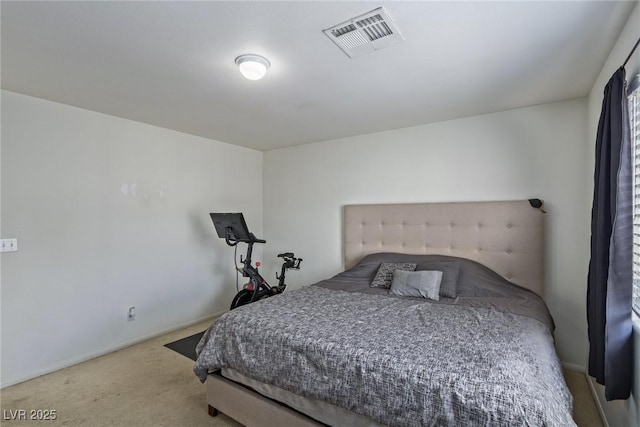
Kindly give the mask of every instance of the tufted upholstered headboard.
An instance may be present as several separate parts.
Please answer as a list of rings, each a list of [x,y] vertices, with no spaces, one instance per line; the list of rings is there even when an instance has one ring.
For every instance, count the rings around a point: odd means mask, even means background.
[[[544,215],[542,211],[531,206],[528,200],[514,201],[437,203],[348,205],[344,206],[344,246],[345,268],[350,268],[365,255],[380,252],[394,252],[412,254],[441,254],[471,259],[489,267],[509,280],[542,296],[544,287]]]

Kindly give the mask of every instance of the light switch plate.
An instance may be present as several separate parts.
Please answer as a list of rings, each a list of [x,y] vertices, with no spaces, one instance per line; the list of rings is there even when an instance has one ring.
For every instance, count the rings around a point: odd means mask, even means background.
[[[0,252],[13,252],[18,250],[17,239],[18,238],[12,238],[8,239],[1,239],[0,242]]]

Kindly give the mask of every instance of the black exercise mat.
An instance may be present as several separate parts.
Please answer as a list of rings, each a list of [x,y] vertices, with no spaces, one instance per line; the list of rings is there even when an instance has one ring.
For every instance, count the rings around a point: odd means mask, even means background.
[[[195,349],[200,340],[205,332],[205,331],[198,333],[164,345],[166,347],[174,351],[195,361],[197,358],[196,354]]]

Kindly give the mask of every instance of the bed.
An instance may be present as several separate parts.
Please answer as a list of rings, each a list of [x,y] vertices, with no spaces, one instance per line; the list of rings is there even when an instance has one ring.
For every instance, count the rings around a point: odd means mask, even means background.
[[[347,425],[351,426],[490,425],[572,426],[572,398],[567,388],[553,342],[553,321],[542,299],[544,278],[544,216],[539,200],[371,205],[348,205],[344,207],[343,248],[345,270],[332,278],[233,310],[220,317],[207,331],[196,349],[199,356],[193,371],[207,386],[207,399],[211,416],[219,410],[247,426],[318,425]],[[425,287],[404,287],[406,280],[419,280]],[[419,297],[401,295],[407,290],[422,293]]]

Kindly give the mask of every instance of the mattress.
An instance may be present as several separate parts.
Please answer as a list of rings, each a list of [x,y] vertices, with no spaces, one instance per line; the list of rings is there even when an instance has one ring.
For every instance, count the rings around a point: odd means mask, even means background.
[[[572,398],[566,386],[553,344],[553,323],[544,303],[537,295],[515,285],[478,263],[462,259],[456,297],[433,301],[422,298],[393,297],[384,289],[372,289],[369,284],[381,262],[409,258],[419,262],[429,255],[376,254],[365,258],[354,267],[326,281],[252,304],[225,314],[209,329],[198,346],[199,357],[194,370],[203,381],[209,372],[221,369],[234,379],[306,413],[328,424],[335,424],[329,419],[321,419],[324,414],[339,413],[332,406],[357,415],[364,425],[536,425],[559,426],[574,425],[571,415]],[[279,394],[280,389],[293,396],[303,396],[309,400],[296,403]],[[308,402],[324,402],[312,409]]]

